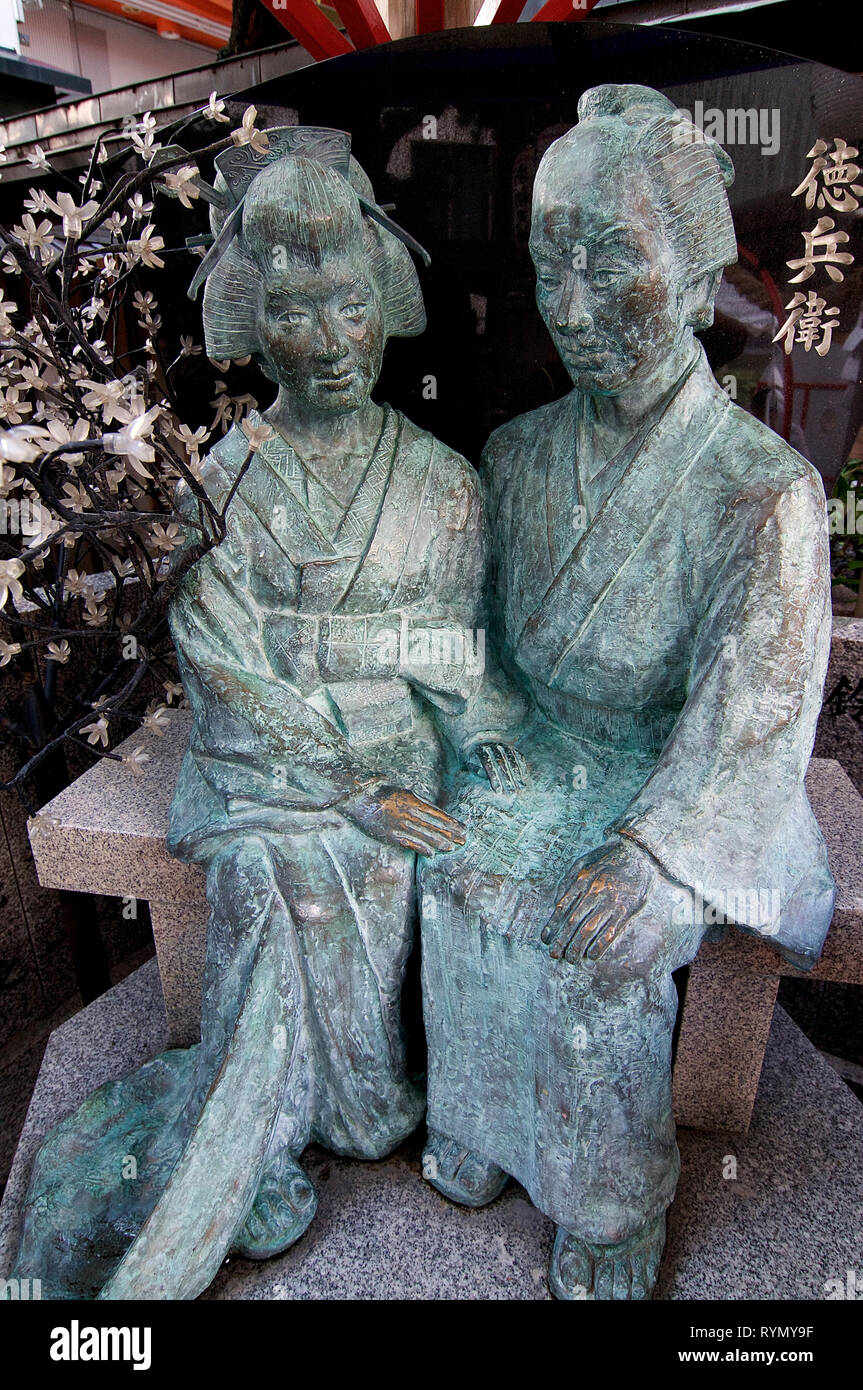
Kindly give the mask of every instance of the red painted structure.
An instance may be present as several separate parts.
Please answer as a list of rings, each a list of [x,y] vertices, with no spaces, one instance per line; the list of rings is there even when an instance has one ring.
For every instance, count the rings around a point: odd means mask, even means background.
[[[391,41],[391,36],[373,0],[330,0],[330,5],[341,17],[345,33],[332,23],[313,0],[261,0],[280,22],[303,46],[315,60],[334,57],[354,49],[366,48]],[[576,22],[587,17],[598,0],[547,0],[531,22],[565,21]],[[415,0],[416,31],[419,35],[448,28],[445,17],[445,0]],[[493,15],[487,19],[488,5],[483,5],[483,23],[517,23],[526,0],[499,0]]]

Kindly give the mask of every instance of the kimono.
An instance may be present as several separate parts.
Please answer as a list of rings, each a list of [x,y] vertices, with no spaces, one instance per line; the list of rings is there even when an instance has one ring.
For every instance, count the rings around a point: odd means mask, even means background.
[[[226,511],[227,536],[186,572],[171,603],[170,620],[194,723],[171,810],[168,844],[174,854],[205,866],[210,909],[199,1047],[165,1055],[126,1080],[102,1089],[48,1137],[34,1168],[18,1265],[39,1270],[50,1297],[90,1295],[110,1278],[108,1298],[191,1298],[210,1283],[250,1208],[265,1165],[282,1149],[297,1157],[311,1140],[347,1156],[381,1158],[413,1130],[424,1112],[424,1092],[406,1065],[399,1000],[415,919],[413,852],[372,839],[339,810],[346,797],[377,783],[398,784],[434,801],[462,739],[461,718],[482,677],[472,638],[484,564],[481,498],[477,478],[467,462],[386,406],[380,438],[346,509],[278,434],[266,440],[243,473],[249,442],[236,425],[206,459],[202,480],[211,500]],[[139,1181],[117,1190],[116,1153],[137,1154]],[[188,490],[179,505],[190,523],[199,509]]]
[[[492,436],[483,459],[491,550],[494,641],[511,676],[531,698],[532,714],[519,726],[500,705],[496,737],[514,741],[529,764],[532,782],[516,796],[496,797],[465,771],[453,779],[444,805],[468,827],[466,845],[421,867],[424,1007],[429,1045],[429,1124],[518,1178],[538,1207],[576,1237],[607,1244],[628,1238],[662,1213],[674,1195],[679,1165],[671,1107],[671,1044],[677,1001],[672,972],[692,960],[704,935],[736,928],[762,937],[803,970],[817,960],[832,914],[833,888],[823,841],[804,789],[830,644],[830,588],[826,511],[821,481],[808,463],[721,392],[699,347],[696,361],[617,457],[597,462],[590,449],[591,400],[577,392],[509,423]],[[681,913],[658,940],[630,926],[606,958],[553,961],[539,937],[580,856],[624,837],[641,848],[675,890]]]

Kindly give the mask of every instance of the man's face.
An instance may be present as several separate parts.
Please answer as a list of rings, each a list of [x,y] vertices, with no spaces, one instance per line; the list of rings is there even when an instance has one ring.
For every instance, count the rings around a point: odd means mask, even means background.
[[[376,290],[356,260],[339,254],[325,256],[316,268],[292,260],[285,271],[272,270],[266,279],[261,324],[262,347],[279,384],[301,405],[311,412],[324,415],[349,413],[366,403],[380,373],[384,346],[383,317]]]
[[[667,358],[683,330],[679,299],[678,272],[644,177],[639,178],[633,164],[621,161],[613,143],[596,131],[586,131],[576,142],[550,158],[535,186],[530,248],[537,274],[537,304],[560,356],[577,390],[613,395],[647,376]]]

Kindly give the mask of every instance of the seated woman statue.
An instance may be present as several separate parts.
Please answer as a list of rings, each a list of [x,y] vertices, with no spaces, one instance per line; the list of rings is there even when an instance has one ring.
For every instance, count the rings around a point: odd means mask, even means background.
[[[209,454],[201,474],[207,495],[226,515],[226,537],[188,568],[172,601],[170,619],[194,724],[171,810],[169,848],[205,866],[209,916],[200,1046],[164,1054],[125,1080],[105,1086],[50,1134],[35,1162],[17,1265],[39,1277],[49,1297],[192,1298],[207,1286],[228,1251],[254,1258],[270,1257],[294,1243],[313,1218],[317,1195],[297,1160],[311,1140],[343,1155],[379,1159],[411,1133],[424,1113],[424,1092],[408,1071],[399,1003],[415,918],[414,856],[449,850],[463,839],[462,827],[435,806],[447,760],[482,743],[469,725],[468,704],[483,672],[473,641],[484,563],[481,500],[476,476],[466,461],[372,396],[388,336],[419,334],[426,324],[418,281],[401,232],[380,208],[341,131],[271,130],[266,155],[243,148],[219,156],[216,186],[226,204],[214,213],[215,244],[203,265],[205,346],[216,360],[255,353],[279,390],[270,409],[233,428]],[[203,515],[190,488],[180,488],[189,541],[200,540]]]
[[[557,1226],[549,1282],[558,1298],[644,1299],[655,1284],[679,1168],[672,1113],[671,1048],[677,1001],[672,972],[693,959],[706,930],[727,923],[764,938],[804,970],[817,959],[832,915],[833,889],[824,844],[804,790],[831,634],[828,538],[823,487],[811,466],[776,435],[731,403],[715,381],[694,331],[709,325],[722,269],[737,257],[726,187],[734,177],[730,160],[654,90],[626,85],[591,89],[579,100],[579,124],[552,145],[540,164],[534,188],[530,250],[536,268],[538,307],[575,388],[562,399],[512,421],[492,435],[484,459],[492,553],[492,644],[533,705],[522,728],[500,708],[496,736],[515,733],[531,777],[527,790],[504,797],[465,770],[452,780],[444,805],[468,830],[464,845],[421,866],[424,1004],[429,1047],[429,1137],[423,1172],[443,1194],[473,1206],[492,1200],[512,1174]]]

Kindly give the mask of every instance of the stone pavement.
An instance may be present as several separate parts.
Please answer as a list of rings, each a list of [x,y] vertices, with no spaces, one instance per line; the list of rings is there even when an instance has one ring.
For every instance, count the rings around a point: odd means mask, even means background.
[[[657,1294],[660,1299],[822,1299],[828,1279],[844,1280],[850,1268],[863,1280],[863,1107],[782,1010],[776,1009],[751,1128],[745,1137],[679,1131],[683,1173],[669,1223],[669,1240]],[[308,1150],[304,1164],[321,1193],[318,1214],[310,1230],[288,1254],[263,1264],[231,1259],[222,1268],[204,1299],[311,1299],[532,1300],[549,1298],[546,1273],[553,1228],[515,1185],[488,1208],[474,1212],[451,1205],[421,1180],[419,1134],[385,1161],[367,1163],[339,1159],[319,1149]],[[19,1210],[33,1153],[46,1130],[100,1083],[121,1076],[166,1046],[167,1027],[156,964],[153,960],[59,1028],[51,1037],[0,1213],[0,1277],[11,1270]]]

